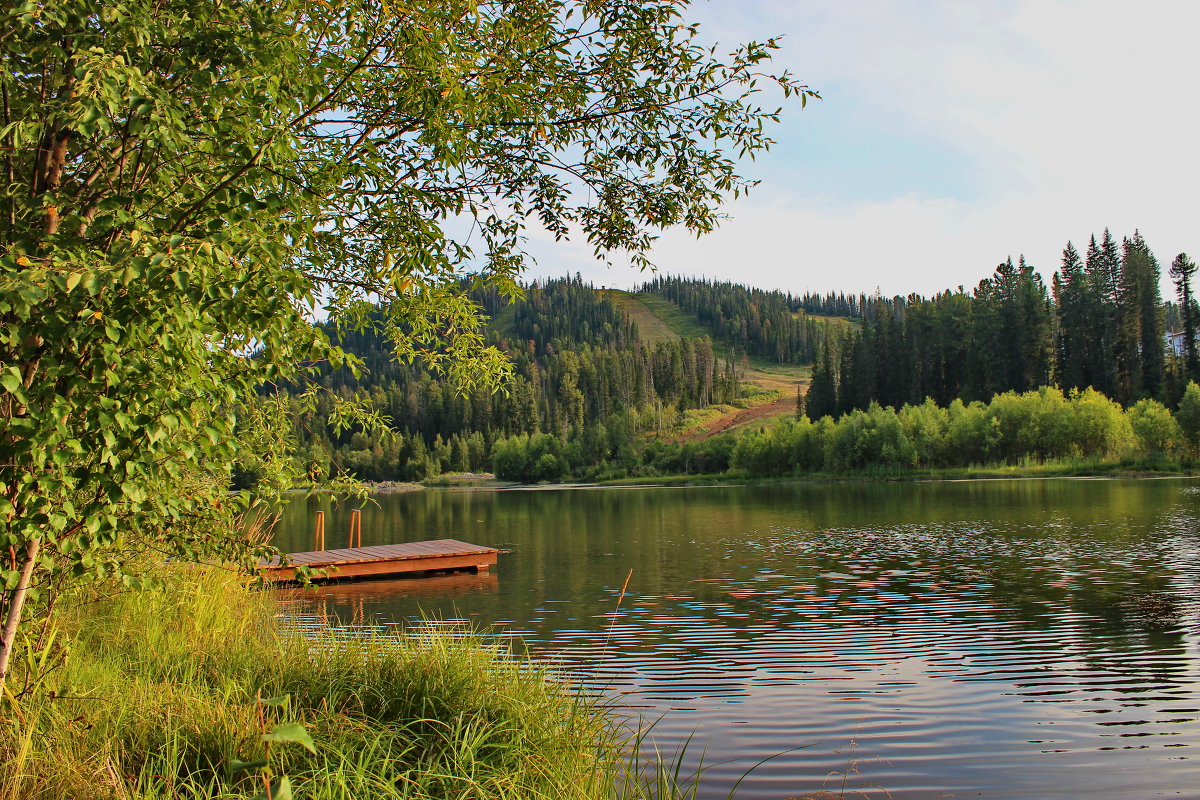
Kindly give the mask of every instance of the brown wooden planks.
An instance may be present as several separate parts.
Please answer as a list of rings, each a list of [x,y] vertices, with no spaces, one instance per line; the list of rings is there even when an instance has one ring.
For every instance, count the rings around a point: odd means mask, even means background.
[[[477,572],[484,571],[496,563],[497,550],[452,539],[445,539],[387,545],[294,553],[288,556],[292,565],[329,570],[327,578],[345,578],[460,569],[470,569]],[[295,579],[293,566],[280,566],[278,558],[260,563],[259,570],[270,580],[280,582]]]

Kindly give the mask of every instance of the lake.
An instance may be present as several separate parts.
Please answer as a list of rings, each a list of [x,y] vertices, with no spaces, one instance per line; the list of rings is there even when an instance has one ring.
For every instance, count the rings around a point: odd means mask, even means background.
[[[449,537],[503,549],[493,573],[345,585],[294,602],[301,613],[332,615],[346,625],[474,624],[523,641],[529,652],[657,722],[653,736],[668,751],[692,735],[686,761],[705,760],[701,797],[722,799],[739,776],[765,756],[781,754],[754,770],[738,790],[739,799],[777,800],[840,787],[898,800],[946,797],[1006,799],[1200,797],[1200,590],[1200,482],[1192,480],[1053,480],[753,485],[732,487],[496,490],[435,490],[379,496],[362,511],[364,545]],[[275,543],[287,550],[310,550],[314,512],[327,511],[327,546],[343,547],[351,508],[320,497],[292,503],[280,524]]]

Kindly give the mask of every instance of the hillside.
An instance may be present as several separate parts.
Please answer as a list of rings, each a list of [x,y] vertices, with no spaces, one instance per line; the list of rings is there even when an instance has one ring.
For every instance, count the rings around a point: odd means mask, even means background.
[[[328,391],[318,395],[317,407],[299,416],[301,454],[311,475],[336,475],[347,471],[370,481],[421,481],[447,473],[495,472],[512,480],[606,479],[630,476],[725,470],[732,451],[732,438],[718,435],[764,425],[795,415],[797,395],[807,391],[811,367],[799,359],[834,322],[814,322],[805,312],[792,319],[794,298],[732,286],[704,286],[720,305],[714,315],[695,314],[660,293],[600,290],[576,277],[530,283],[523,297],[510,301],[484,289],[469,295],[490,317],[485,340],[506,352],[514,373],[501,392],[478,386],[465,393],[448,378],[417,362],[398,361],[378,330],[339,331],[343,347],[363,360],[361,373],[325,367],[317,379]],[[339,428],[323,423],[340,401],[352,401],[385,422],[378,428]],[[244,480],[254,481],[249,466]],[[754,303],[742,302],[753,291]]]
[[[688,320],[681,317],[668,323],[667,313],[659,313],[668,310],[663,308],[658,312],[652,309],[652,305],[659,306],[666,302],[656,303],[651,302],[661,299],[650,296],[636,295],[622,290],[597,290],[597,293],[609,299],[638,326],[639,337],[647,344],[654,345],[660,342],[676,341],[684,337],[692,337],[704,335],[704,331],[695,324],[688,325]]]
[[[754,388],[736,405],[711,407],[696,415],[693,426],[676,438],[682,440],[696,440],[752,425],[760,425],[794,415],[797,392],[806,393],[812,371],[808,366],[777,364],[739,354],[736,359],[740,379]],[[710,335],[700,322],[669,300],[653,293],[634,293],[618,290],[598,290],[607,297],[638,326],[639,337],[648,344]],[[714,340],[713,350],[721,356],[729,359],[734,349],[726,342]],[[839,324],[849,324],[848,320],[826,317]]]

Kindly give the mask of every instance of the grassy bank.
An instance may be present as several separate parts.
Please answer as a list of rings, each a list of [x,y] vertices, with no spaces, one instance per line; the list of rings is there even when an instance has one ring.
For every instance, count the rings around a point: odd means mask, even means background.
[[[545,672],[473,637],[300,637],[279,631],[276,603],[266,594],[247,591],[234,575],[195,569],[163,589],[77,596],[59,616],[53,652],[67,655],[36,684],[28,659],[9,683],[14,692],[34,681],[34,691],[4,704],[0,731],[0,796],[3,800],[201,798],[249,798],[263,796],[265,782],[286,776],[295,796],[307,798],[634,798],[677,795],[667,775],[632,780],[624,760],[631,744],[608,712],[551,679]]]

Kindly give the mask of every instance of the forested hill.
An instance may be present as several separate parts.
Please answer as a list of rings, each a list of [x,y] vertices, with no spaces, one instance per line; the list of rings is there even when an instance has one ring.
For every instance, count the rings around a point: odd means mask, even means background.
[[[782,364],[812,364],[828,325],[809,314],[814,311],[849,316],[859,316],[866,298],[847,298],[843,295],[795,297],[781,292],[751,288],[737,284],[682,277],[661,276],[643,285],[641,292],[661,296],[692,316],[714,337],[747,354]]]
[[[543,459],[538,477],[553,478],[602,468],[612,460],[636,461],[634,446],[640,434],[670,430],[690,411],[733,402],[743,392],[734,363],[708,336],[657,337],[652,343],[640,338],[636,324],[609,296],[576,278],[538,282],[526,288],[525,297],[508,304],[490,293],[475,298],[493,318],[487,337],[509,355],[516,375],[501,393],[475,391],[464,394],[423,367],[395,362],[385,341],[377,333],[342,333],[344,348],[363,359],[365,368],[357,378],[347,369],[326,370],[317,381],[341,398],[357,400],[390,420],[396,434],[381,436],[355,430],[337,432],[315,420],[326,419],[334,398],[319,392],[316,412],[304,415],[297,427],[306,459],[318,475],[346,469],[367,480],[420,480],[445,471],[490,471],[496,442],[518,436],[553,458]]]

